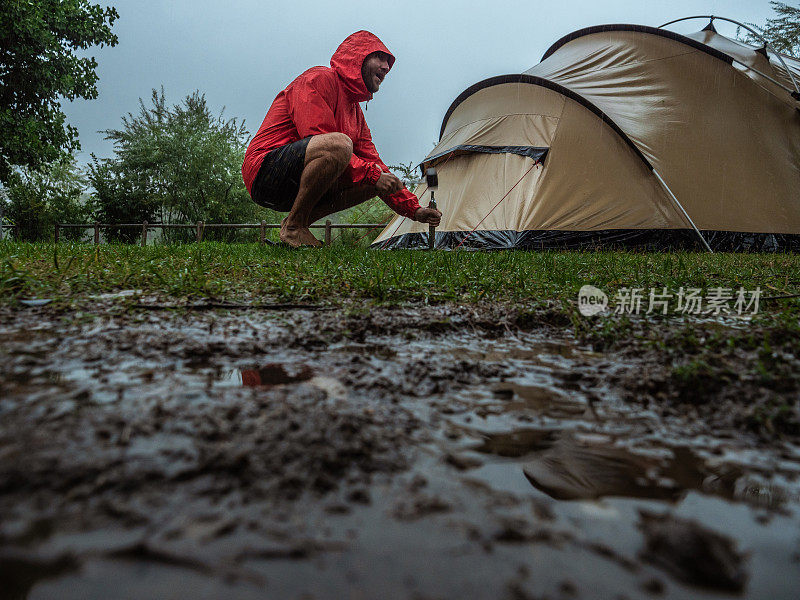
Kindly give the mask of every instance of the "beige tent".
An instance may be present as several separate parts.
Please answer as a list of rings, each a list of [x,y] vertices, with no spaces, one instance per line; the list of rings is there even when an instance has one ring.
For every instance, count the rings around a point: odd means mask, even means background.
[[[607,25],[576,31],[553,44],[539,64],[522,74],[494,77],[471,86],[454,101],[444,117],[439,143],[423,161],[422,170],[435,165],[440,178],[435,198],[444,215],[436,236],[436,247],[527,248],[630,246],[661,248],[681,246],[721,249],[796,249],[800,247],[800,100],[795,81],[800,79],[800,61],[766,52],[719,35],[712,26],[686,37],[664,29],[630,25]],[[427,247],[427,226],[397,216],[379,236],[374,247]]]

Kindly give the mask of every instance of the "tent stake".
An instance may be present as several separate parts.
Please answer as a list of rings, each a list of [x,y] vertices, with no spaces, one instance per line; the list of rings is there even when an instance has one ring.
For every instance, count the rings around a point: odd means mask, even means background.
[[[437,208],[434,195],[435,190],[438,186],[438,176],[435,168],[432,167],[427,170],[426,175],[427,185],[431,192],[431,196],[428,208],[436,210]],[[435,225],[429,225],[428,249],[432,251],[435,247]]]
[[[709,253],[713,253],[713,251],[695,224],[664,180],[656,170],[652,167],[652,171],[678,207],[683,215],[689,223]]]

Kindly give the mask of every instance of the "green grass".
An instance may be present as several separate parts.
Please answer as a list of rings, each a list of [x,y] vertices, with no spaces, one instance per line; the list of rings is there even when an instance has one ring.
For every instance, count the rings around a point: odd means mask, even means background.
[[[27,297],[69,298],[124,289],[137,289],[171,297],[199,296],[232,299],[268,298],[286,300],[340,301],[354,298],[385,303],[413,301],[510,301],[540,304],[573,302],[580,287],[589,282],[611,295],[622,287],[667,288],[674,292],[681,286],[703,288],[723,287],[753,289],[760,286],[766,296],[800,293],[800,255],[602,252],[468,252],[380,251],[341,245],[330,248],[292,250],[248,244],[203,243],[172,246],[151,246],[17,243],[0,242],[0,303]]]

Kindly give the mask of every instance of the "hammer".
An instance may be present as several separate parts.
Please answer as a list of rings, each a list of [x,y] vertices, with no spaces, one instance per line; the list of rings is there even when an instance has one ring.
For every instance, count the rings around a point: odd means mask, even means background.
[[[428,187],[431,191],[430,201],[428,207],[436,210],[437,208],[434,195],[435,190],[438,186],[438,176],[435,168],[432,167],[426,170],[426,182]],[[435,246],[435,225],[429,225],[429,231],[428,248],[432,250]]]

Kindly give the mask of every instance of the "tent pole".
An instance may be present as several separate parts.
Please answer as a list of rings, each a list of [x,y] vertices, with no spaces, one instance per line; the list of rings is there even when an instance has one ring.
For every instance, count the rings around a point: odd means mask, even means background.
[[[793,95],[796,93],[790,88],[784,85],[775,79],[742,62],[734,58],[733,62],[738,64],[766,79],[781,88]]]
[[[685,17],[671,21],[660,26],[659,29],[675,23],[687,20],[700,19],[710,19],[712,25],[715,19],[732,23],[744,29],[762,41],[766,47],[771,51],[779,61],[788,75],[794,86],[795,90],[792,95],[796,100],[800,100],[800,88],[792,72],[782,57],[763,36],[763,35],[748,25],[732,19],[710,15],[699,15],[697,16]]]
[[[668,193],[683,215],[689,223],[709,253],[713,253],[713,251],[699,230],[686,211],[664,180],[656,170],[652,167],[652,171],[664,188]]]

